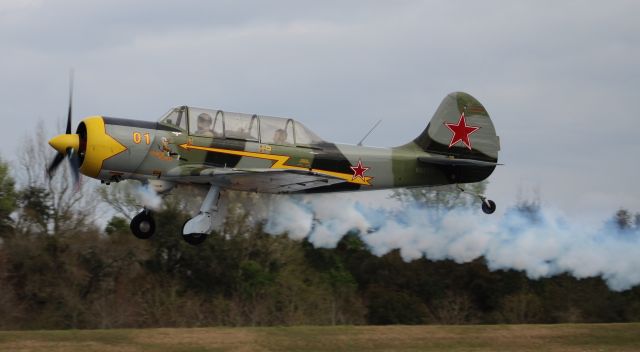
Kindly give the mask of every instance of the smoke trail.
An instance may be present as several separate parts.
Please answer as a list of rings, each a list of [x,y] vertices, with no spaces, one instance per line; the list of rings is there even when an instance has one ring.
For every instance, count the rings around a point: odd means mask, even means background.
[[[144,185],[140,185],[135,188],[135,195],[138,202],[143,206],[148,209],[159,210],[162,204],[162,197],[157,194],[155,190],[151,188],[152,187],[148,184]]]
[[[504,215],[487,216],[473,209],[459,208],[439,215],[434,211],[416,203],[399,205],[397,201],[389,199],[369,206],[363,202],[367,199],[333,195],[329,196],[282,197],[275,200],[265,226],[266,233],[275,234],[286,234],[295,239],[306,238],[317,247],[334,248],[342,236],[350,231],[356,231],[375,255],[383,255],[397,248],[405,262],[424,257],[433,260],[451,259],[459,263],[465,263],[484,256],[490,270],[509,269],[521,270],[533,279],[568,273],[577,278],[601,276],[612,290],[621,291],[640,284],[640,235],[638,231],[625,233],[605,223],[598,229],[590,228],[577,221],[571,221],[558,211],[550,209],[540,209],[534,213],[527,213],[514,208],[508,209]]]

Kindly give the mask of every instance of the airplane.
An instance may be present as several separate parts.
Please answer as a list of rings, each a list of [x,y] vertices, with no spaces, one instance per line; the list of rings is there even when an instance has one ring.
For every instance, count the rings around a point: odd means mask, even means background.
[[[99,180],[106,185],[128,179],[141,181],[163,195],[179,184],[199,185],[208,189],[198,214],[186,221],[182,229],[183,240],[192,245],[201,244],[213,229],[222,189],[280,194],[365,191],[405,187],[425,187],[455,184],[464,192],[460,184],[478,182],[488,178],[497,165],[500,142],[488,113],[480,102],[467,93],[455,92],[446,96],[422,133],[406,144],[391,148],[383,148],[331,143],[321,138],[297,120],[292,119],[185,106],[172,108],[156,122],[101,116],[91,116],[83,119],[72,134],[72,86],[71,82],[68,114],[65,134],[53,137],[48,143],[58,152],[47,171],[50,176],[66,157],[69,161],[74,179],[78,183],[79,173]],[[156,227],[152,211],[145,208],[131,220],[130,229],[139,239],[147,239],[153,236]],[[496,210],[496,203],[482,195],[473,194],[480,199],[483,212],[489,215]]]

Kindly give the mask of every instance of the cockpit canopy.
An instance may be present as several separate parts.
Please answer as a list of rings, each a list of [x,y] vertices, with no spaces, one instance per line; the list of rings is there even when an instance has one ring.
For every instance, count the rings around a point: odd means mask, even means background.
[[[292,119],[230,112],[219,110],[196,108],[183,106],[169,110],[160,120],[160,123],[176,127],[188,132],[189,136],[247,140],[267,144],[292,145],[308,146],[322,142],[321,138],[300,123]]]

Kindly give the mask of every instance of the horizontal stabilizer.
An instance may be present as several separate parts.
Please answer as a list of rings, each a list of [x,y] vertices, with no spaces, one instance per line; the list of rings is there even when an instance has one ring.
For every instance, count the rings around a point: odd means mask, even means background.
[[[454,166],[465,166],[488,167],[494,167],[502,164],[491,162],[478,160],[458,158],[452,158],[436,156],[425,156],[421,157],[418,157],[418,160],[423,163],[431,164],[435,165]]]

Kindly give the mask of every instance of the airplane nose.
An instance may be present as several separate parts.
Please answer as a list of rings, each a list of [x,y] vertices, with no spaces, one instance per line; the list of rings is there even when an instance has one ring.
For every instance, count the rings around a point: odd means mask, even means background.
[[[62,134],[52,138],[48,143],[61,154],[66,154],[67,149],[72,148],[77,151],[79,147],[79,138],[78,134]]]

